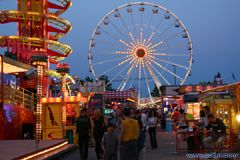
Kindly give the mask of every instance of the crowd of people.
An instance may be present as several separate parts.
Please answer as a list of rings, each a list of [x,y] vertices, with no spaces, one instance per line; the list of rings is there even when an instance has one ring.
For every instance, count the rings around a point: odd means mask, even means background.
[[[95,109],[92,117],[89,118],[87,108],[82,108],[80,112],[80,116],[76,119],[76,123],[77,127],[76,132],[78,135],[78,141],[79,149],[81,160],[85,160],[88,158],[88,154],[89,142],[94,139],[95,150],[97,159],[112,160],[117,160],[119,156],[118,155],[118,150],[120,150],[120,160],[137,160],[143,158],[142,151],[145,147],[146,133],[149,133],[151,148],[154,149],[158,148],[157,139],[156,135],[157,125],[159,121],[159,115],[155,109],[134,110],[126,107],[120,112],[112,112],[108,117],[103,115],[99,109]]]
[[[116,160],[120,158],[120,160],[139,160],[143,159],[144,155],[145,142],[147,133],[148,133],[149,137],[150,146],[153,150],[158,148],[156,132],[159,123],[162,129],[166,129],[166,119],[171,119],[173,129],[177,132],[182,131],[193,132],[197,131],[198,135],[199,145],[195,145],[193,137],[184,137],[188,145],[188,151],[192,152],[196,151],[196,147],[201,147],[210,151],[213,145],[221,147],[226,136],[226,127],[222,120],[214,116],[210,111],[209,107],[205,106],[200,112],[200,118],[196,121],[193,124],[183,109],[174,108],[173,112],[165,113],[161,110],[151,108],[140,110],[132,109],[125,107],[121,112],[112,112],[109,116],[104,116],[99,109],[95,109],[92,117],[89,117],[87,108],[82,108],[79,116],[76,120],[77,127],[76,132],[78,135],[78,142],[81,160],[87,160],[88,154],[89,142],[94,141],[95,150],[97,159],[112,160]]]
[[[201,147],[201,149],[207,149],[209,152],[215,145],[215,148],[219,148],[220,149],[223,145],[223,141],[225,140],[226,136],[226,127],[222,120],[218,118],[217,118],[210,112],[210,108],[206,105],[200,112],[200,116],[199,120],[194,122],[192,121],[187,119],[187,114],[181,108],[180,110],[176,109],[175,110],[172,115],[172,118],[174,122],[175,129],[181,131],[179,132],[185,131],[190,132],[188,131],[197,133],[197,138],[200,145],[196,145],[194,141],[196,141],[196,139],[192,136],[187,137],[188,149],[188,151],[193,152],[194,152]],[[193,122],[191,125],[190,122]]]

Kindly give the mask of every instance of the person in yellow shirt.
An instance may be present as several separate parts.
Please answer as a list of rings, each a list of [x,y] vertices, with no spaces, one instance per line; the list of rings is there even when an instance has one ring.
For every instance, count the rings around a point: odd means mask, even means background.
[[[131,110],[128,108],[124,108],[123,112],[124,116],[124,117],[121,124],[120,145],[121,143],[120,154],[120,159],[123,160],[138,160],[138,153],[137,142],[139,135],[140,132],[139,129],[138,121],[130,117],[131,113]]]

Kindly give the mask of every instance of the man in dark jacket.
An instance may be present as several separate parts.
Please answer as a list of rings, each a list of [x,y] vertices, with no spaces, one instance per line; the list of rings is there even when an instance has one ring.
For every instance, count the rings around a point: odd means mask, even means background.
[[[76,121],[77,127],[76,132],[78,135],[78,143],[80,155],[80,159],[83,160],[87,160],[88,156],[88,149],[89,139],[91,131],[91,124],[90,119],[87,115],[87,108],[83,108],[80,113],[80,115],[77,119]]]
[[[223,140],[225,139],[226,133],[226,127],[222,120],[217,118],[215,118],[213,114],[208,114],[208,120],[209,124],[206,128],[210,135],[210,136],[204,139],[204,141],[205,147],[210,148],[213,143],[214,143],[219,147],[223,146],[222,145]]]

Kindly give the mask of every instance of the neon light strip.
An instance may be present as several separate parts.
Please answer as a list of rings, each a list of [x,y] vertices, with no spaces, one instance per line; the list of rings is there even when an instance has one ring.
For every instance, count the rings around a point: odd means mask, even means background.
[[[50,152],[63,146],[67,144],[68,144],[67,140],[66,142],[63,142],[63,143],[51,148],[44,150],[29,156],[22,159],[20,160],[26,160],[37,157],[38,156],[42,154],[44,154],[48,152]]]

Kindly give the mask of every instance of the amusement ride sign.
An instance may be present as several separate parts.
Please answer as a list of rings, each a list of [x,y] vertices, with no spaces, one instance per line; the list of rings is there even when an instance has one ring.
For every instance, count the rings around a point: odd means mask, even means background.
[[[29,63],[30,62],[30,58],[32,53],[32,50],[30,44],[26,45],[25,44],[21,44],[19,41],[15,40],[8,39],[7,42],[7,51],[12,53],[13,54],[17,56],[19,62],[20,61],[25,63]]]

